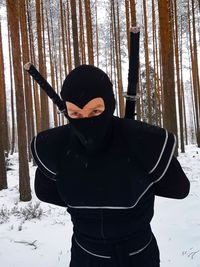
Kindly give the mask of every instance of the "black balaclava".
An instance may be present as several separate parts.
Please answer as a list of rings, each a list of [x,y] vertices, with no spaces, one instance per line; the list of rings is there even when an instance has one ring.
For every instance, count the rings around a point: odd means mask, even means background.
[[[104,100],[105,110],[99,115],[94,117],[88,118],[75,119],[68,116],[68,114],[66,115],[70,123],[75,134],[86,149],[88,153],[92,153],[104,147],[107,141],[109,135],[111,131],[111,123],[115,107],[115,100],[113,90],[113,86],[107,74],[100,69],[91,65],[81,65],[70,72],[67,76],[63,84],[61,92],[61,96],[64,102],[68,101],[71,102],[81,108],[82,108],[90,101],[95,98],[100,97]]]

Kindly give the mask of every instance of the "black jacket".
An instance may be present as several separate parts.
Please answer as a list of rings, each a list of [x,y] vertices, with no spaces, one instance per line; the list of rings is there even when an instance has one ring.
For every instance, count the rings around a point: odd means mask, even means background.
[[[105,148],[97,154],[87,155],[71,129],[70,124],[41,132],[33,139],[31,147],[34,158],[38,166],[35,179],[35,191],[38,198],[43,201],[66,207],[71,215],[74,226],[74,232],[97,239],[108,240],[113,240],[123,238],[130,236],[135,236],[149,228],[150,222],[153,216],[154,199],[155,195],[179,199],[186,197],[189,191],[189,182],[178,161],[173,155],[176,144],[176,140],[175,136],[164,129],[141,122],[113,117],[112,124],[112,132]]]

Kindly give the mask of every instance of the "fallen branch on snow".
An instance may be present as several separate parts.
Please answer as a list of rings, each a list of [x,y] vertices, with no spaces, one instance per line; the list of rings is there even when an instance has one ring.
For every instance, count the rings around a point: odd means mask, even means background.
[[[32,246],[35,248],[33,249],[37,249],[37,246],[35,244],[37,240],[36,240],[32,242],[24,241],[14,241],[15,243],[19,243],[27,245]]]

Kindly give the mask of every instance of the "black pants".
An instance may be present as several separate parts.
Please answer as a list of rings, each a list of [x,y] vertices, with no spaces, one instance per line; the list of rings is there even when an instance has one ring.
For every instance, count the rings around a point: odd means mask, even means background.
[[[158,267],[160,266],[159,251],[155,237],[152,234],[152,239],[148,246],[140,252],[136,254],[131,256],[127,255],[124,259],[124,261],[123,262],[123,257],[119,257],[119,253],[120,254],[124,253],[122,251],[118,251],[116,255],[110,258],[103,258],[93,255],[90,254],[78,245],[73,236],[72,239],[71,258],[70,267]]]

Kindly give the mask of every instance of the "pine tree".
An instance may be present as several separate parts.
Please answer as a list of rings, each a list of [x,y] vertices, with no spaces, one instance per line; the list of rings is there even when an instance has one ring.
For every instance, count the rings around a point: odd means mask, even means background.
[[[14,75],[16,96],[16,105],[17,119],[18,141],[19,163],[19,184],[20,200],[25,201],[30,201],[31,198],[30,181],[28,164],[27,147],[27,139],[25,119],[25,112],[23,80],[22,72],[21,59],[20,55],[21,55],[20,39],[19,30],[19,2],[17,1],[7,0],[7,7],[8,19],[10,27],[11,39],[12,48],[13,64]]]
[[[71,6],[72,22],[72,28],[73,40],[74,56],[74,61],[75,67],[79,66],[80,64],[79,52],[78,37],[77,21],[76,8],[76,2],[75,0],[71,0]]]
[[[172,8],[169,0],[158,0],[159,14],[160,33],[161,51],[162,73],[163,88],[164,100],[164,112],[163,117],[164,127],[170,131],[177,135],[177,122],[176,113],[175,90],[174,67],[174,51],[173,47],[172,24]]]
[[[1,21],[0,23],[0,66],[1,64],[0,73],[0,190],[8,188],[7,187],[7,178],[6,167],[5,156],[5,152],[7,148],[5,144],[5,132],[6,134],[5,127],[7,127],[7,126],[5,122],[5,110],[6,106],[5,89],[4,67],[3,54],[2,40],[1,27]]]

